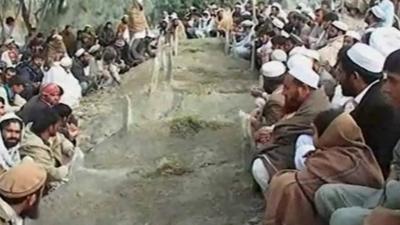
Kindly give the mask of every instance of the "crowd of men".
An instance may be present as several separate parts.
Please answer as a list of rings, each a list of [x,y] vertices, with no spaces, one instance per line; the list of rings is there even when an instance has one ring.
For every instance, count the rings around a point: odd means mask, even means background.
[[[227,37],[232,55],[249,60],[253,58],[260,71],[260,86],[252,88],[251,93],[255,100],[255,109],[248,114],[250,133],[256,148],[251,167],[251,174],[262,192],[266,203],[264,225],[316,225],[320,224],[343,225],[385,225],[400,224],[400,91],[400,31],[394,27],[395,7],[391,0],[381,0],[370,5],[365,15],[365,29],[352,31],[331,6],[331,1],[323,1],[315,10],[301,3],[294,11],[284,11],[280,4],[260,1],[255,7],[249,2],[238,2],[233,6],[210,4],[203,11],[192,6],[181,18],[175,13],[165,12],[163,20],[159,24],[160,33],[171,39],[218,37]],[[13,40],[14,18],[6,18],[1,54],[0,119],[0,224],[21,224],[24,217],[37,218],[39,199],[67,181],[78,150],[79,124],[73,113],[83,96],[97,89],[121,84],[120,74],[154,56],[157,39],[149,30],[141,1],[135,1],[128,14],[122,18],[115,31],[111,21],[95,30],[89,25],[75,34],[68,24],[62,32],[52,31],[48,37],[32,28],[23,46]]]
[[[315,225],[319,224],[342,225],[383,225],[400,224],[400,91],[400,31],[394,26],[395,8],[392,0],[381,0],[371,4],[365,15],[365,27],[360,30],[352,30],[352,24],[346,24],[341,15],[331,7],[330,1],[324,1],[314,10],[300,3],[294,11],[284,11],[279,3],[259,3],[255,8],[250,4],[238,2],[232,10],[227,7],[217,10],[215,31],[218,35],[229,36],[232,55],[245,59],[255,59],[260,72],[260,86],[252,88],[251,93],[255,100],[255,109],[248,114],[249,134],[255,144],[254,159],[251,166],[251,174],[264,196],[266,205],[263,223],[269,225]],[[232,21],[228,27],[219,27],[221,20]],[[200,20],[207,18],[208,13],[204,13]],[[193,34],[200,33],[198,28]]]
[[[148,59],[155,56],[158,36],[150,28],[147,22],[142,1],[138,0],[134,2],[125,16],[116,24],[109,22],[95,29],[89,25],[76,32],[70,24],[60,32],[53,30],[47,35],[31,27],[24,43],[17,43],[16,19],[10,16],[5,19],[0,42],[0,181],[0,224],[21,225],[25,217],[37,218],[40,199],[68,180],[75,162],[81,155],[78,138],[80,131],[78,121],[73,112],[78,106],[82,97],[97,90],[121,85],[121,75]]]
[[[162,23],[166,23],[171,19],[181,38],[225,37],[229,41],[230,51],[233,56],[248,60],[253,59],[260,70],[260,86],[252,88],[251,94],[255,99],[255,109],[248,114],[249,134],[256,147],[251,167],[253,178],[264,195],[266,205],[263,223],[267,225],[315,225],[319,224],[342,225],[385,225],[400,224],[400,94],[400,30],[396,27],[395,14],[395,0],[372,1],[364,15],[365,28],[352,31],[352,24],[347,24],[341,19],[344,8],[340,14],[332,7],[332,1],[321,1],[319,6],[313,9],[301,2],[293,11],[286,12],[278,2],[260,1],[254,7],[252,1],[238,2],[233,7],[210,4],[204,9],[191,7],[186,15],[180,20],[174,12],[170,17],[167,12]],[[355,15],[347,3],[350,15]]]

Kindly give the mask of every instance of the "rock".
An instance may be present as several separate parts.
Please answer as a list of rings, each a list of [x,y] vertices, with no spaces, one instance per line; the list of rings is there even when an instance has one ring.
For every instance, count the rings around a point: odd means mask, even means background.
[[[76,195],[77,197],[81,198],[85,195],[81,192],[77,192]]]
[[[261,219],[257,216],[252,218],[247,222],[247,225],[261,225]]]

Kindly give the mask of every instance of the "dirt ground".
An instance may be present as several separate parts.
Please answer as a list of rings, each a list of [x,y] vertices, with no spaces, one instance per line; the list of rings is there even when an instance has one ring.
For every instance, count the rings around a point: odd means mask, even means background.
[[[174,80],[171,85],[161,82],[156,92],[149,96],[148,92],[153,62],[149,61],[125,75],[123,87],[98,92],[84,99],[78,113],[83,128],[82,141],[82,150],[86,152],[85,165],[73,174],[71,181],[42,201],[42,218],[29,224],[52,225],[60,224],[73,225],[207,225],[240,225],[257,223],[258,208],[262,200],[252,192],[252,182],[248,173],[244,168],[244,160],[246,153],[243,148],[243,140],[238,114],[239,110],[249,111],[254,104],[248,93],[250,86],[257,83],[255,74],[248,71],[249,63],[225,56],[220,39],[209,40],[196,40],[184,43],[180,47],[180,55],[174,58],[173,69]],[[122,124],[123,95],[128,95],[132,101],[133,124],[128,133],[120,131]]]

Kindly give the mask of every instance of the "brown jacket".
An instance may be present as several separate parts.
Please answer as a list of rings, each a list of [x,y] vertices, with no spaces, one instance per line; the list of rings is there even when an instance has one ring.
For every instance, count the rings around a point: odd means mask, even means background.
[[[69,55],[70,56],[72,57],[75,53],[77,49],[77,42],[76,38],[74,34],[69,32],[66,30],[65,30],[59,34],[63,37],[63,41],[67,51]]]
[[[293,116],[287,119],[283,119],[276,124],[272,134],[274,142],[261,151],[261,155],[257,157],[263,160],[270,175],[272,175],[281,170],[288,169],[294,169],[295,167],[294,163],[295,147],[295,143],[299,135],[304,134],[312,134],[312,129],[311,124],[317,114],[328,109],[330,104],[323,90],[315,90],[301,106]]]

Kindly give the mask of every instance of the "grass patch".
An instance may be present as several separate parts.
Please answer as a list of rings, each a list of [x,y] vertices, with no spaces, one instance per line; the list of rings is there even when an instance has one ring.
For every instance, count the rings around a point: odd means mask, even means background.
[[[206,52],[202,49],[198,48],[187,48],[189,49],[185,49],[184,52],[193,53],[191,54],[201,52]]]
[[[185,117],[177,118],[170,121],[170,131],[171,135],[182,138],[185,138],[193,136],[200,132],[201,130],[205,129],[218,130],[224,127],[228,126],[228,124],[224,122],[212,121],[205,121],[193,116],[187,116]]]

